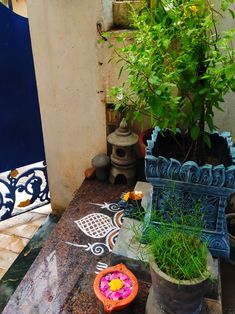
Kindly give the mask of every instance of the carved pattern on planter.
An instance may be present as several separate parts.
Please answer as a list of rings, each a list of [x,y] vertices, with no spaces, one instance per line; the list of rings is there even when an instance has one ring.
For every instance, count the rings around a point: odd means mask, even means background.
[[[229,132],[223,132],[219,134],[226,140],[232,161],[232,165],[226,168],[223,164],[215,166],[209,165],[200,166],[193,161],[189,161],[182,163],[172,158],[169,159],[162,156],[156,157],[152,155],[152,151],[155,145],[160,130],[157,126],[153,132],[146,149],[145,166],[145,172],[147,180],[153,185],[152,208],[148,211],[158,210],[162,210],[166,219],[170,213],[170,206],[165,204],[173,195],[175,199],[172,201],[184,211],[191,212],[200,200],[200,211],[202,215],[204,228],[202,238],[207,241],[209,248],[214,256],[220,256],[229,257],[229,246],[225,216],[225,211],[228,197],[234,192],[235,186],[235,150],[232,139]],[[149,212],[145,215],[146,227],[147,227],[151,213]]]
[[[231,188],[235,189],[235,150],[230,133],[228,132],[217,133],[226,140],[232,161],[233,161],[233,165],[226,168],[222,165],[214,166],[210,165],[198,166],[198,164],[193,161],[188,161],[184,163],[180,163],[179,161],[172,158],[168,159],[162,156],[156,157],[152,156],[152,151],[154,147],[154,144],[160,131],[160,130],[157,126],[153,132],[151,140],[148,141],[148,145],[146,151],[146,177],[152,177],[165,178],[177,180],[184,182],[193,183],[198,183],[202,185],[224,187]]]

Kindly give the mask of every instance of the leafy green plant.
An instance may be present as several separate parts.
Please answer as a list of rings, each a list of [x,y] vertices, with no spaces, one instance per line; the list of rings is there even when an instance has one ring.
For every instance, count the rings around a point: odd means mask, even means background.
[[[221,0],[219,10],[208,0],[150,0],[151,8],[147,3],[141,12],[132,12],[133,32],[133,40],[130,44],[130,33],[123,32],[117,39],[122,46],[115,49],[119,61],[124,61],[124,65],[121,67],[120,74],[124,68],[128,74],[128,79],[120,86],[113,87],[110,92],[117,109],[122,111],[128,119],[143,121],[143,115],[149,116],[152,126],[158,125],[162,130],[169,128],[174,135],[179,127],[183,136],[191,138],[191,144],[184,152],[185,160],[192,159],[201,164],[205,164],[205,146],[210,147],[210,139],[206,127],[211,131],[215,130],[216,126],[213,120],[215,109],[223,110],[220,103],[224,101],[224,97],[230,90],[235,91],[235,53],[232,43],[235,33],[235,28],[220,33],[217,28],[219,21],[223,19],[223,14],[229,12],[234,19],[234,13],[230,6],[234,0]]]

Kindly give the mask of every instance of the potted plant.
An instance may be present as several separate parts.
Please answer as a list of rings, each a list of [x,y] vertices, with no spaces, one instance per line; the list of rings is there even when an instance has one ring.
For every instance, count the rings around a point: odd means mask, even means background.
[[[173,314],[183,314],[200,313],[203,305],[203,298],[207,290],[209,280],[211,277],[211,272],[213,263],[212,258],[205,244],[201,244],[200,239],[195,235],[189,234],[181,229],[165,229],[162,224],[157,231],[154,229],[148,234],[149,238],[150,252],[151,256],[150,263],[150,269],[151,273],[153,294],[157,301],[160,307],[168,313]]]
[[[216,127],[213,119],[215,110],[222,110],[221,104],[227,92],[235,90],[235,52],[231,44],[235,33],[234,29],[219,33],[217,26],[224,12],[229,12],[234,19],[234,13],[229,6],[233,1],[221,1],[221,8],[216,9],[210,1],[200,0],[191,0],[187,1],[179,0],[157,0],[151,1],[151,9],[147,5],[138,13],[133,12],[132,16],[134,29],[132,43],[126,42],[130,35],[123,35],[118,37],[118,42],[123,43],[123,47],[116,49],[117,56],[125,63],[120,70],[125,69],[128,74],[128,79],[120,86],[115,87],[109,92],[116,104],[116,109],[121,110],[129,119],[143,121],[143,117],[147,114],[153,126],[157,126],[148,145],[146,157],[146,179],[154,185],[153,202],[159,207],[161,201],[158,196],[165,189],[170,186],[170,180],[174,179],[176,191],[183,204],[188,201],[193,207],[200,197],[202,206],[206,212],[204,229],[209,231],[204,234],[214,255],[229,257],[229,248],[224,210],[226,205],[227,198],[235,189],[235,152],[230,134],[226,132],[219,134],[215,133]]]
[[[212,257],[207,248],[207,242],[201,242],[204,218],[200,210],[200,204],[196,205],[192,213],[189,207],[187,212],[174,201],[174,190],[168,200],[172,210],[167,212],[162,209],[158,209],[158,211],[154,211],[150,220],[151,223],[147,225],[147,230],[144,220],[144,235],[149,253],[150,269],[152,281],[152,293],[160,306],[166,313],[183,314],[200,313],[203,305],[203,298],[207,290],[209,281],[213,278],[212,272],[213,268],[213,262]]]

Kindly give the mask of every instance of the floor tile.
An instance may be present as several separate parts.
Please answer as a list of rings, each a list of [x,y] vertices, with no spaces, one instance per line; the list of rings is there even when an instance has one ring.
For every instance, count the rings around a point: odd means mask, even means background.
[[[10,235],[14,235],[30,239],[41,225],[43,224],[47,217],[46,215],[45,215],[34,213],[38,217],[33,217],[33,219],[25,223],[15,225],[1,230],[1,234],[2,233]]]
[[[12,227],[16,227],[29,223],[34,223],[34,221],[39,219],[44,216],[43,215],[38,213],[32,212],[28,212],[21,214],[6,220],[0,222],[0,232],[4,234],[4,230]]]
[[[20,237],[14,235],[0,234],[0,249],[5,249],[16,253],[20,253],[28,243],[29,239],[24,238]]]
[[[51,204],[47,204],[47,205],[42,206],[35,209],[30,212],[33,212],[42,214],[49,215],[51,212],[52,214]]]
[[[6,269],[0,268],[0,280],[2,278],[7,271]]]
[[[9,268],[12,263],[13,263],[16,258],[17,258],[18,254],[4,249],[0,249],[0,268],[7,269]]]

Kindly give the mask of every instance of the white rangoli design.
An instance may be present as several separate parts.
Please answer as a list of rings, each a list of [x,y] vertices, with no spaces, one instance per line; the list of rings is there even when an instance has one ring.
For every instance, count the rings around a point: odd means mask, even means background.
[[[111,230],[115,229],[115,227],[112,222],[112,220],[109,216],[99,213],[92,213],[80,219],[75,221],[75,222],[82,232],[86,234],[88,236],[94,238],[102,238],[106,236]]]
[[[73,246],[83,248],[87,251],[89,251],[93,254],[98,256],[112,251],[114,245],[120,229],[122,224],[123,210],[120,210],[117,203],[108,203],[104,202],[103,204],[89,203],[100,207],[100,209],[106,209],[116,214],[112,218],[107,215],[100,213],[95,213],[89,214],[80,219],[75,221],[75,223],[82,232],[91,238],[100,239],[105,237],[105,242],[96,242],[92,244],[88,243],[84,245],[85,244],[79,244],[68,242],[65,243]]]

